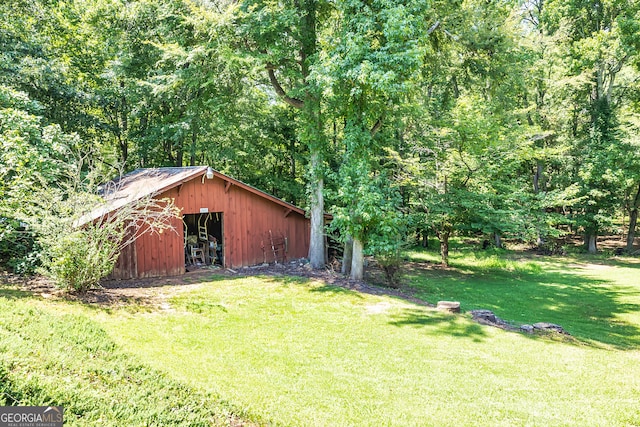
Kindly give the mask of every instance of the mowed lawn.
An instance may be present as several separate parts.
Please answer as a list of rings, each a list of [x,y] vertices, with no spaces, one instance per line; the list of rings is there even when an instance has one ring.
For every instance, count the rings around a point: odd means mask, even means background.
[[[301,426],[367,426],[518,425],[640,426],[640,264],[637,260],[568,259],[548,258],[517,260],[501,255],[479,256],[466,253],[452,256],[453,269],[443,270],[431,265],[433,254],[414,252],[406,278],[408,290],[433,303],[441,299],[461,300],[463,311],[481,307],[494,310],[499,317],[518,324],[542,321],[559,323],[572,334],[572,338],[532,336],[476,324],[467,316],[448,315],[393,297],[364,294],[308,280],[283,277],[215,278],[179,290],[169,287],[157,287],[151,291],[167,302],[160,308],[132,307],[105,310],[72,303],[27,299],[26,303],[53,316],[73,314],[99,327],[115,344],[115,348],[154,371],[165,374],[171,384],[180,384],[205,396],[217,396],[218,403],[262,424]]]

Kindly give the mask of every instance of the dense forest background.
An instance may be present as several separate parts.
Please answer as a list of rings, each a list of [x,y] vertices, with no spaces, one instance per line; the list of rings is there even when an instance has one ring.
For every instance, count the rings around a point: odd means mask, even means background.
[[[515,238],[552,249],[556,239],[567,233],[582,233],[587,250],[597,252],[597,235],[625,232],[628,251],[632,250],[640,200],[640,4],[634,0],[529,0],[525,1],[261,0],[19,0],[0,2],[0,251],[3,262],[23,268],[38,261],[29,257],[43,224],[43,213],[72,217],[77,210],[59,207],[74,192],[95,193],[94,183],[140,167],[207,165],[310,210],[313,220],[311,264],[320,268],[324,261],[322,216],[323,210],[334,214],[333,227],[353,251],[353,278],[360,276],[361,257],[368,252],[392,263],[402,242],[427,232],[439,238],[445,264],[449,238],[460,233],[482,233],[499,247],[503,238]],[[41,225],[30,229],[30,238],[24,237],[24,222]]]

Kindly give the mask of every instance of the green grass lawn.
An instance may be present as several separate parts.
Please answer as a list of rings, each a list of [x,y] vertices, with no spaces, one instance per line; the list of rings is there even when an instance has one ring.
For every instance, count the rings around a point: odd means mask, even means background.
[[[241,421],[227,403],[205,391],[197,390],[170,378],[159,370],[151,369],[118,347],[102,328],[90,318],[82,307],[49,302],[10,287],[0,286],[0,405],[63,406],[65,426],[165,426],[169,425],[222,426]]]
[[[427,251],[409,253],[409,258],[420,263],[407,274],[408,287],[416,296],[429,301],[453,299],[461,302],[461,308],[465,311],[482,308],[492,310],[500,317],[517,325],[545,321],[562,325],[575,337],[581,341],[596,346],[636,349],[640,348],[640,259],[624,258],[609,260],[600,257],[562,258],[522,256],[516,252],[490,251],[461,251],[451,255],[452,268],[443,270],[436,264],[440,261],[438,255]]]
[[[433,268],[434,253],[412,251],[413,267],[406,276],[407,290],[433,303],[441,299],[461,301],[463,310],[486,308],[516,324],[543,321],[559,323],[573,335],[573,339],[533,336],[478,325],[465,316],[446,315],[393,297],[362,294],[312,281],[280,277],[214,278],[178,292],[159,286],[154,293],[170,295],[164,309],[128,308],[104,310],[73,303],[47,301],[0,288],[0,366],[18,389],[22,365],[34,368],[33,378],[43,375],[36,361],[51,359],[37,346],[21,351],[11,343],[13,320],[42,316],[49,322],[64,322],[46,334],[34,336],[44,326],[30,328],[31,341],[76,346],[80,340],[59,330],[79,322],[101,337],[99,341],[110,344],[97,359],[81,352],[72,357],[84,359],[73,366],[77,376],[83,377],[86,365],[105,373],[122,363],[118,379],[131,369],[142,374],[135,382],[145,389],[148,376],[159,376],[162,386],[150,387],[150,407],[158,406],[171,387],[199,397],[198,416],[224,421],[230,411],[265,424],[301,426],[562,425],[640,425],[640,264],[635,260],[570,259],[548,258],[514,260],[515,254],[492,253],[482,256],[466,252],[453,253],[451,270]],[[115,392],[138,396],[137,388],[130,385]],[[45,397],[56,403],[56,394],[48,392]],[[166,425],[179,423],[168,417]],[[64,403],[73,404],[73,393]],[[108,380],[102,393],[109,394]],[[169,401],[175,406],[180,398]],[[16,307],[7,313],[4,307]]]

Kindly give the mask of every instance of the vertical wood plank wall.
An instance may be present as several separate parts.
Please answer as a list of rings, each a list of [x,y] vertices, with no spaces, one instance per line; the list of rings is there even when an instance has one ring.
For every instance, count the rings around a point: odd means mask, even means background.
[[[199,214],[201,208],[205,208],[210,212],[221,212],[223,216],[223,252],[225,267],[230,268],[260,264],[265,260],[273,262],[274,258],[269,239],[269,230],[276,236],[284,235],[288,241],[288,259],[307,257],[309,245],[309,220],[299,213],[292,211],[286,216],[289,209],[257,194],[235,185],[225,186],[227,181],[217,176],[210,181],[199,176],[163,193],[160,198],[168,197],[175,199],[175,205],[182,211],[182,215],[191,214]],[[146,234],[137,240],[134,245],[123,252],[112,274],[113,278],[122,279],[179,275],[185,272],[183,239],[184,229],[181,219],[175,219],[173,223],[175,231],[165,231],[161,234]]]

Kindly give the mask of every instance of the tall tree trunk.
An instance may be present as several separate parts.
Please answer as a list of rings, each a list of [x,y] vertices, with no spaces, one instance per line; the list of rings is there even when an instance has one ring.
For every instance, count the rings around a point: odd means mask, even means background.
[[[543,166],[541,162],[537,160],[536,169],[533,179],[534,193],[538,194],[540,190],[540,181],[542,177],[543,170]]]
[[[183,165],[183,158],[184,152],[183,154],[182,146],[181,146],[177,148],[175,166],[178,167],[182,167]]]
[[[533,180],[534,192],[537,195],[540,191],[540,182],[542,178],[543,171],[543,167],[542,162],[538,160],[536,165],[536,169]],[[537,240],[536,245],[539,247],[545,244],[544,238],[539,227],[538,226],[537,235]],[[544,213],[544,208],[540,210]]]
[[[290,178],[295,180],[296,176],[296,154],[295,139],[291,138],[289,144],[289,152],[290,160],[289,158],[290,166]]]
[[[351,272],[350,279],[357,281],[362,281],[364,276],[364,262],[363,245],[362,241],[357,238],[353,238],[353,248],[351,268]]]
[[[126,165],[128,158],[129,145],[128,140],[128,103],[126,97],[124,93],[125,86],[124,81],[120,81],[120,87],[122,91],[122,94],[120,98],[120,113],[121,119],[119,125],[118,137],[121,150],[122,160],[122,164]],[[116,112],[116,117],[118,116],[118,112]]]
[[[626,249],[629,253],[633,251],[633,246],[635,238],[635,230],[637,225],[638,213],[638,207],[630,212],[629,227],[627,238]]]
[[[626,249],[629,253],[633,251],[633,245],[635,237],[635,230],[637,225],[638,213],[640,206],[640,183],[639,183],[637,192],[631,205],[630,213],[629,226],[627,237],[627,242]]]
[[[443,267],[449,267],[449,240],[450,234],[447,230],[447,232],[442,232],[438,233],[438,239],[440,240],[440,244],[441,262]]]
[[[429,241],[428,232],[425,230],[424,229],[421,233],[422,237],[422,247],[427,248],[429,247]]]
[[[310,186],[312,191],[311,200],[311,225],[310,236],[309,257],[312,268],[317,269],[323,268],[325,264],[324,235],[324,216],[323,179],[319,169],[322,168],[319,152],[311,154],[311,179]]]
[[[126,163],[128,159],[128,140],[124,138],[122,138],[122,134],[118,133],[117,137],[119,149],[120,149],[122,165],[126,165]]]
[[[316,53],[317,33],[317,0],[299,0],[294,3],[303,22],[299,36],[300,48],[298,52],[300,69],[302,80],[303,100],[289,96],[280,84],[275,72],[277,66],[273,64],[266,64],[269,79],[276,93],[280,97],[288,104],[302,111],[303,130],[300,140],[309,147],[310,157],[309,189],[311,194],[310,203],[310,216],[311,222],[309,254],[310,264],[313,269],[322,269],[325,265],[324,208],[323,188],[324,184],[324,173],[322,161],[322,155],[325,143],[324,138],[324,125],[321,114],[321,99],[314,93],[314,89],[309,81],[310,69],[309,59]]]
[[[350,236],[345,243],[344,248],[342,266],[341,271],[343,275],[350,275],[353,251],[353,240]]]
[[[498,232],[494,233],[494,237],[495,245],[497,248],[501,248],[503,247],[502,243],[501,236]]]
[[[587,232],[585,235],[585,241],[587,248],[588,252],[591,254],[596,254],[597,252],[597,234],[594,232]]]
[[[191,136],[190,151],[190,157],[189,162],[190,166],[196,166],[196,153],[197,147],[198,131],[198,125],[196,120],[194,119],[192,122],[193,129],[192,130]]]

